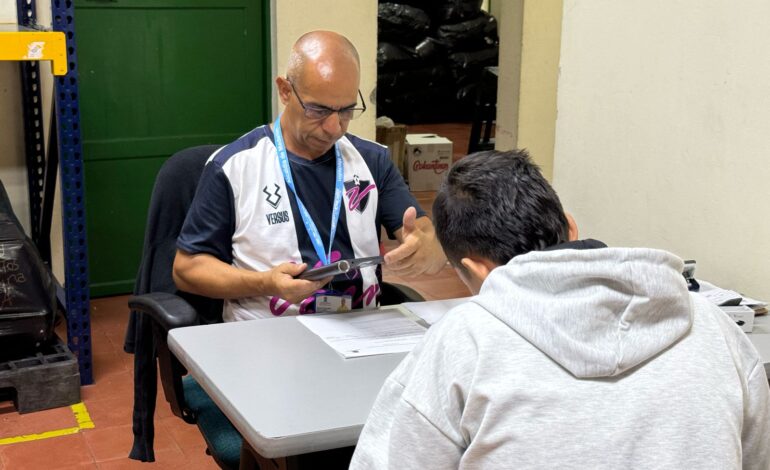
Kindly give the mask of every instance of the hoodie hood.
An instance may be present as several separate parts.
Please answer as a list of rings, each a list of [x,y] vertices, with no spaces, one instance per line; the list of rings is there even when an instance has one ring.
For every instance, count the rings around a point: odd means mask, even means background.
[[[683,260],[665,251],[640,248],[602,248],[583,250],[565,249],[544,252],[540,251],[517,256],[506,265],[494,269],[485,281],[475,301],[552,359],[579,378],[606,377],[616,376],[653,357],[676,342],[688,332],[692,323],[692,308],[689,293],[682,273]]]

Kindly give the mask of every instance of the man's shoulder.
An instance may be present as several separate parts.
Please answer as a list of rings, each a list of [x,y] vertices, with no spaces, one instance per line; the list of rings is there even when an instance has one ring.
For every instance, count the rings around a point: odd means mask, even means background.
[[[353,134],[346,133],[344,137],[358,152],[367,162],[373,162],[380,159],[388,159],[388,148],[385,146],[376,142],[362,138]]]
[[[479,344],[478,338],[482,338],[489,335],[491,331],[500,327],[501,323],[483,307],[469,298],[467,302],[457,305],[431,326],[427,333],[423,344],[424,354],[438,353],[442,355],[451,350],[472,348]],[[472,354],[466,357],[475,356]]]
[[[226,145],[212,155],[211,161],[221,167],[223,167],[229,162],[238,157],[246,154],[255,149],[259,148],[261,144],[265,143],[265,139],[272,143],[271,137],[269,132],[269,128],[266,124],[252,130],[230,143]]]
[[[690,293],[694,312],[694,319],[692,331],[694,335],[702,335],[717,334],[730,352],[737,367],[747,373],[751,371],[761,360],[760,356],[748,337],[735,322],[718,307],[699,295]]]

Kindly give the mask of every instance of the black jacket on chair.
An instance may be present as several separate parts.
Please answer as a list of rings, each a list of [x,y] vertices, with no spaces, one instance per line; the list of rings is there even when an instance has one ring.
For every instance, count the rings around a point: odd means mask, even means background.
[[[134,288],[135,295],[157,292],[165,292],[182,296],[195,308],[202,323],[221,322],[222,301],[180,293],[173,282],[172,270],[176,249],[176,241],[193,197],[205,163],[210,156],[219,146],[207,145],[186,149],[175,154],[166,161],[159,172],[153,190],[149,208],[142,257]],[[124,346],[124,351],[134,354],[134,397],[133,424],[134,442],[129,457],[138,460],[151,462],[155,460],[153,447],[154,433],[154,417],[157,389],[157,375],[156,352],[153,340],[152,321],[141,312],[131,311]]]

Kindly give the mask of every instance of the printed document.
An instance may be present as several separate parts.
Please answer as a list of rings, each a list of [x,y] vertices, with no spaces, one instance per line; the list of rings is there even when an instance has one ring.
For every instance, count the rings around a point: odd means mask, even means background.
[[[407,317],[398,310],[394,308],[379,310],[340,314],[297,316],[298,321],[315,334],[345,358],[350,358],[382,354],[409,352],[425,333],[426,329]]]
[[[430,325],[434,324],[445,314],[454,307],[468,302],[472,297],[459,298],[419,302],[407,302],[400,305],[405,308],[415,315],[421,318]]]

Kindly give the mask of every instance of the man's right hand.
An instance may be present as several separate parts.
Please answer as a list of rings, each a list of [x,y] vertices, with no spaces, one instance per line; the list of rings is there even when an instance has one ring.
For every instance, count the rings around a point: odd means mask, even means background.
[[[274,295],[279,297],[293,304],[297,304],[331,281],[332,277],[316,281],[298,279],[294,278],[307,269],[307,263],[298,264],[290,263],[283,263],[268,271],[270,288],[266,289]]]
[[[294,278],[306,269],[306,264],[283,263],[269,270],[258,272],[235,267],[221,261],[210,254],[202,253],[192,255],[178,249],[174,264],[173,277],[178,289],[191,293],[213,298],[231,299],[260,296],[277,296],[296,305],[329,282],[331,277],[317,281],[303,280]]]

